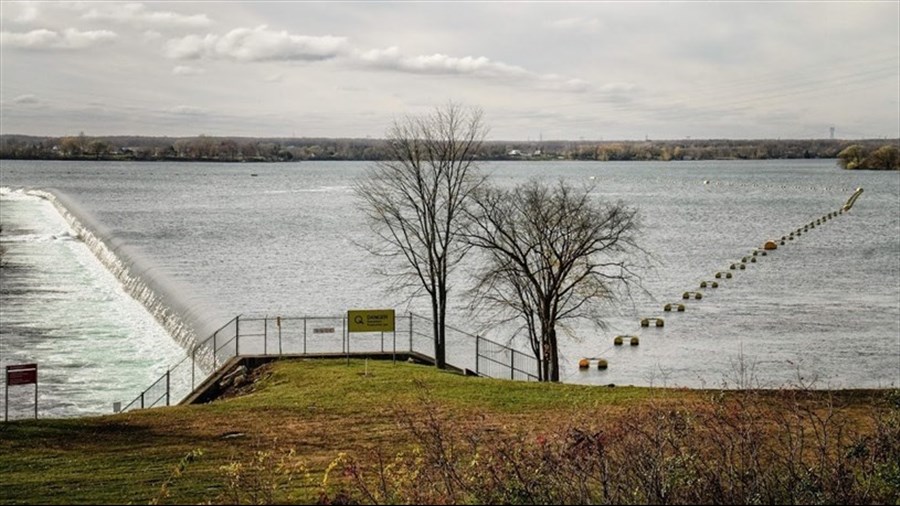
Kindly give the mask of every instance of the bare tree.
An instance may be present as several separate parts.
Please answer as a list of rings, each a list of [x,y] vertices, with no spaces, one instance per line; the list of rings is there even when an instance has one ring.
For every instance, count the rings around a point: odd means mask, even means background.
[[[379,162],[367,176],[357,182],[354,189],[378,239],[378,244],[369,248],[375,254],[401,259],[401,271],[393,274],[396,287],[416,288],[412,295],[424,290],[430,298],[434,327],[435,361],[438,368],[445,368],[445,330],[448,294],[450,290],[448,275],[464,256],[467,248],[460,238],[462,211],[473,191],[484,179],[478,174],[475,160],[486,134],[479,109],[466,109],[457,104],[451,103],[426,116],[405,118],[395,122],[386,135],[390,161]]]
[[[636,211],[621,204],[602,204],[594,199],[589,188],[577,189],[562,180],[554,186],[535,180],[510,190],[484,187],[473,201],[466,241],[486,254],[486,259],[477,275],[472,306],[491,311],[505,322],[518,321],[529,338],[532,350],[539,365],[539,378],[543,381],[559,381],[558,331],[570,320],[585,319],[603,328],[604,309],[641,284],[635,270],[637,259],[646,257],[633,239],[637,230]]]

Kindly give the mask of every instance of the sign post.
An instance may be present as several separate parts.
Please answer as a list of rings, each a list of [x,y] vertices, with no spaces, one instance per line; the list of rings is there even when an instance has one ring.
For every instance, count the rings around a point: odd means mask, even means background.
[[[21,385],[34,384],[34,405],[35,419],[38,419],[38,392],[37,373],[38,367],[36,363],[31,364],[11,365],[6,366],[5,408],[5,416],[4,421],[8,421],[9,401],[9,385]]]

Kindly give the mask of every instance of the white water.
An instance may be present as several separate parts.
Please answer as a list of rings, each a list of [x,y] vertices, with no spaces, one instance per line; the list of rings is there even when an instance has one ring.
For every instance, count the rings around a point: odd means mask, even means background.
[[[101,251],[104,245],[72,216],[68,216],[75,228],[58,212],[49,195],[2,189],[0,193],[0,211],[3,229],[2,244],[6,249],[0,274],[3,302],[0,306],[0,366],[35,362],[39,365],[38,392],[39,416],[46,417],[111,413],[114,402],[126,403],[165,372],[166,368],[185,356],[184,350],[148,311],[157,297],[137,278],[123,284],[98,259],[87,243]],[[9,419],[33,416],[34,388],[28,385],[10,387]],[[123,263],[113,255],[107,255],[107,266]],[[127,285],[143,302],[133,299],[125,290]],[[5,400],[0,398],[0,411],[6,411]],[[6,388],[4,373],[0,388]]]

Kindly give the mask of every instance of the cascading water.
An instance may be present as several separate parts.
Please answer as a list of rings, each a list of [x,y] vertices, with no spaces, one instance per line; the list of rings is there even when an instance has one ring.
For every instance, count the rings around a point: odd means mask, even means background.
[[[40,417],[110,413],[114,402],[127,403],[195,346],[197,336],[206,330],[201,314],[206,302],[196,297],[174,297],[191,293],[166,278],[165,274],[98,224],[71,199],[57,192],[11,190],[3,187],[0,192],[3,202],[2,218],[4,255],[0,341],[0,361],[4,365],[36,361],[40,366],[39,407]],[[10,419],[25,416],[32,412],[33,390],[10,387]],[[205,353],[195,353],[202,367]]]
[[[103,265],[119,280],[126,292],[143,305],[182,347],[189,351],[199,341],[211,334],[214,323],[205,321],[206,302],[191,294],[189,289],[171,280],[156,266],[148,265],[141,253],[116,237],[69,197],[60,192],[33,191],[29,193],[49,200],[76,234],[89,248]],[[91,223],[91,228],[84,224]]]

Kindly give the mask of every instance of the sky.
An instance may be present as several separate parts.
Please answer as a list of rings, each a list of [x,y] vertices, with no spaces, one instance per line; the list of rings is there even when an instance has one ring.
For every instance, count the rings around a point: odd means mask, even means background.
[[[17,2],[0,2],[0,134],[107,135],[383,138],[394,120],[427,113],[450,102],[482,109],[490,140],[796,139],[829,138],[851,139],[900,137],[900,1],[879,2],[242,2]]]

